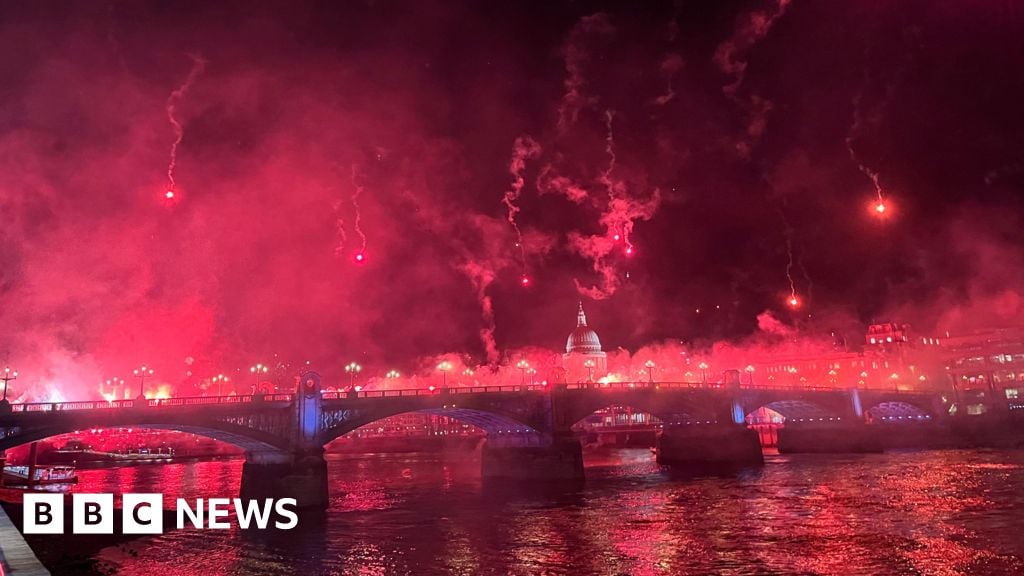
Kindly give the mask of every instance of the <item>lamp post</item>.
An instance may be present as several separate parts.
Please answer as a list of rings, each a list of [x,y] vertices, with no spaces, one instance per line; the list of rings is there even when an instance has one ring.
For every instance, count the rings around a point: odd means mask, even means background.
[[[654,384],[654,373],[655,363],[651,360],[647,360],[644,365],[646,367],[648,374],[648,379],[650,384]]]
[[[388,379],[396,379],[400,378],[400,374],[399,371],[395,370],[391,370],[386,373],[385,378]]]
[[[744,370],[748,375],[748,381],[749,385],[753,386],[753,374],[756,368],[752,365],[747,365]]]
[[[133,371],[134,375],[139,379],[140,387],[140,393],[136,400],[145,400],[144,389],[144,381],[147,376],[151,376],[154,374],[154,370],[143,365],[141,367]]]
[[[521,385],[525,385],[526,379],[526,372],[530,367],[529,363],[525,359],[521,359],[517,362],[516,367],[521,371]]]
[[[213,382],[217,383],[218,389],[218,396],[223,396],[223,392],[222,388],[224,383],[229,381],[228,377],[222,374],[219,374],[211,379]]]
[[[531,367],[527,369],[527,372],[530,376],[530,386],[533,386],[535,382],[535,375],[537,374],[537,370],[536,369]]]
[[[707,374],[708,364],[704,362],[700,362],[698,367],[701,371],[702,375],[702,382],[706,384],[707,382]]]
[[[10,367],[5,367],[2,379],[4,383],[3,395],[0,404],[6,407],[10,404],[7,397],[9,381],[17,379],[18,373],[16,370],[12,371]]]
[[[447,388],[447,374],[452,368],[451,363],[447,361],[443,361],[437,365],[437,369],[442,372],[442,388]]]
[[[351,362],[344,367],[345,372],[349,374],[350,380],[350,390],[354,389],[354,379],[356,375],[361,371],[361,366],[355,362]]]
[[[588,382],[593,383],[593,370],[596,364],[592,359],[589,359],[584,362],[584,366],[588,371]]]
[[[256,394],[259,386],[260,374],[265,374],[269,371],[269,367],[259,363],[255,365],[250,367],[250,372],[254,375],[253,394]]]

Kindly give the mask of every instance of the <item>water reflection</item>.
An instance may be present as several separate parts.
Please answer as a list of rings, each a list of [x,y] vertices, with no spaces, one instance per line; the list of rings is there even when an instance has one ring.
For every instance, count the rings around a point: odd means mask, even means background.
[[[712,476],[673,475],[659,468],[643,450],[604,454],[588,460],[588,481],[583,487],[535,487],[481,483],[476,462],[421,454],[331,456],[331,507],[319,517],[304,518],[295,531],[174,532],[133,542],[137,557],[107,549],[102,556],[118,565],[122,574],[192,575],[200,571],[224,574],[664,574],[867,573],[998,574],[1024,571],[1024,545],[1017,535],[1024,524],[1015,514],[1024,504],[1024,452],[951,451],[854,456],[771,456],[762,471]],[[204,497],[235,494],[241,462],[219,461],[82,472],[78,491],[165,491],[169,496]]]

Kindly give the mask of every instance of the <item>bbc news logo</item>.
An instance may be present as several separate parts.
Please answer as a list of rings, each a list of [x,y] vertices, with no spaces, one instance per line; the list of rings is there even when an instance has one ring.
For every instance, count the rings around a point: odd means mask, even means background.
[[[176,501],[176,528],[181,529],[189,526],[199,529],[229,529],[233,525],[229,513],[235,512],[234,521],[240,529],[266,529],[271,526],[285,531],[297,527],[296,499],[275,499],[249,500],[223,498],[197,499],[192,503],[179,497]],[[114,495],[109,493],[92,494],[76,493],[71,496],[71,534],[113,534],[115,519]],[[163,495],[158,493],[127,493],[122,495],[121,534],[163,534],[164,513]],[[61,494],[24,494],[23,534],[63,534],[65,530],[65,497]]]

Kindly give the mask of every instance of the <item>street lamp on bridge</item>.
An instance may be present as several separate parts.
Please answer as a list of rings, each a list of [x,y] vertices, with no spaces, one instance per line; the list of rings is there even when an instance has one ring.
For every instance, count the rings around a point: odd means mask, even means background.
[[[216,383],[218,387],[218,396],[223,396],[222,388],[224,383],[229,381],[230,379],[226,376],[222,374],[218,374],[218,375],[212,378],[212,382]]]
[[[596,365],[592,359],[589,359],[584,362],[584,366],[588,371],[588,382],[593,383],[593,371]]]
[[[521,359],[517,362],[516,367],[521,371],[521,385],[525,385],[526,379],[526,372],[530,367],[529,363],[525,359]]]
[[[747,365],[744,370],[748,375],[748,381],[749,385],[753,386],[753,374],[756,368],[752,365]]]
[[[391,370],[386,373],[385,378],[388,379],[396,379],[400,378],[400,374],[399,371],[395,370]]]
[[[5,367],[2,379],[4,383],[3,394],[2,399],[0,399],[0,406],[9,407],[9,402],[7,399],[9,381],[17,379],[18,373],[16,370],[12,371],[10,367]]]
[[[651,360],[647,360],[644,365],[647,370],[649,383],[654,384],[654,373],[655,363]]]
[[[443,361],[437,365],[437,369],[442,372],[442,388],[447,388],[447,374],[452,368],[452,364],[447,361]]]
[[[250,367],[250,372],[254,375],[253,394],[257,393],[259,386],[260,374],[265,374],[269,371],[269,367],[259,363],[255,365]]]
[[[698,367],[701,371],[702,375],[702,382],[706,384],[707,382],[707,370],[709,366],[706,362],[700,362]]]
[[[144,394],[144,382],[146,377],[154,375],[154,370],[143,365],[141,367],[133,371],[134,375],[139,379],[140,385],[140,393],[136,400],[145,400],[146,398]]]
[[[532,387],[535,383],[535,375],[537,374],[537,370],[536,369],[531,367],[527,369],[527,374],[531,375],[530,376],[530,384]]]
[[[344,367],[345,372],[349,375],[350,380],[350,384],[349,388],[354,390],[354,379],[356,375],[360,372],[362,368],[357,362],[351,362]]]

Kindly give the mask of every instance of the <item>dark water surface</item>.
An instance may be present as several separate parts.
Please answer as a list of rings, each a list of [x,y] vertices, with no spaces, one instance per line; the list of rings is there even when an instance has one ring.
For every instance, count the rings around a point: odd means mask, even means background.
[[[714,477],[685,477],[659,468],[647,450],[624,450],[587,458],[587,483],[581,488],[561,490],[482,484],[477,460],[431,454],[329,455],[331,506],[321,517],[303,518],[293,531],[175,531],[130,542],[131,554],[120,548],[105,549],[99,557],[123,575],[170,576],[205,574],[418,574],[925,574],[1024,574],[1024,451],[944,451],[835,456],[829,455],[769,456],[764,469]],[[82,471],[78,492],[162,491],[169,497],[235,496],[238,488],[240,460]]]

